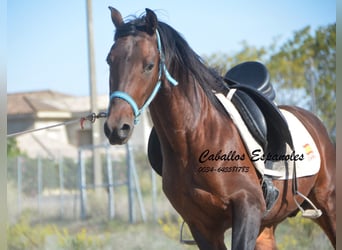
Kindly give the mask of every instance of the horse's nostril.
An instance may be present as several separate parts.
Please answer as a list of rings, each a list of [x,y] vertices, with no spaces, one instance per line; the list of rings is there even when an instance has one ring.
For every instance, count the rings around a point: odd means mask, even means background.
[[[129,134],[130,130],[130,128],[131,128],[129,124],[123,124],[123,125],[120,130],[121,130],[122,134],[122,135],[127,136]]]
[[[131,125],[128,123],[121,123],[123,124],[116,127],[117,126],[112,126],[107,122],[105,122],[104,126],[104,130],[105,134],[109,140],[109,142],[113,145],[117,144],[121,144],[126,143],[129,138],[131,134],[133,129]]]

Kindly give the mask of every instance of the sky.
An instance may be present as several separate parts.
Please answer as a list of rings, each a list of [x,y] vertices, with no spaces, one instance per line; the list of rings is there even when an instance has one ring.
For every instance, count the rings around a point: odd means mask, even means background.
[[[310,25],[313,31],[321,26],[325,26],[336,22],[336,0],[257,0],[241,0],[237,1],[225,0],[210,1],[204,0],[193,1],[121,0],[92,0],[93,16],[97,94],[108,94],[108,85],[109,70],[105,59],[113,43],[114,27],[111,20],[108,6],[112,6],[118,9],[124,17],[143,14],[146,7],[155,10],[159,19],[169,24],[183,35],[193,49],[200,55],[208,55],[219,52],[228,53],[233,53],[242,49],[242,42],[246,41],[249,45],[258,47],[271,45],[276,37],[280,42],[292,38],[294,32]],[[86,96],[90,94],[89,81],[86,18],[86,0],[12,0],[7,2],[7,93],[46,90],[51,90],[78,96]]]

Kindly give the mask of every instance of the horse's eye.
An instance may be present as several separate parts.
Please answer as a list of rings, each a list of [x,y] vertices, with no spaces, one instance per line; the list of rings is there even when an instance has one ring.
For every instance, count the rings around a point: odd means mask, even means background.
[[[154,65],[153,63],[150,63],[146,65],[144,70],[145,72],[149,72],[153,69]]]

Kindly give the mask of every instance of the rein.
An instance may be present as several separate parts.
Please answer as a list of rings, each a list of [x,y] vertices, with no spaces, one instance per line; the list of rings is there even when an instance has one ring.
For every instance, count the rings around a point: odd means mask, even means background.
[[[159,90],[161,86],[162,80],[161,82],[162,73],[164,73],[166,78],[169,82],[170,84],[174,86],[178,85],[178,82],[171,76],[166,67],[165,63],[165,59],[162,47],[160,36],[158,30],[156,30],[157,44],[160,57],[159,70],[158,80],[155,87],[149,97],[140,109],[135,101],[130,95],[125,92],[121,91],[114,91],[110,96],[110,104],[114,98],[119,98],[127,102],[131,107],[133,111],[135,117],[134,122],[135,125],[139,122],[139,118],[140,116],[143,112],[150,104],[155,97]],[[110,109],[110,105],[109,103],[108,114],[109,114]]]

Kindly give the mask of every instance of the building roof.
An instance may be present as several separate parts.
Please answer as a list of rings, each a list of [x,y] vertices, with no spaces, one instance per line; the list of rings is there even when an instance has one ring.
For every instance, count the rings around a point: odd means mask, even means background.
[[[90,101],[88,96],[84,97],[75,96],[53,91],[49,90],[42,90],[44,91],[29,92],[13,93],[7,95],[7,113],[9,116],[16,115],[33,115],[39,112],[70,112],[74,113],[81,112],[85,112],[90,110]],[[107,108],[108,103],[107,95],[105,96],[98,96],[98,108],[102,110]]]
[[[70,96],[68,95],[48,90],[32,92],[25,92],[9,94],[7,96],[7,111],[8,115],[30,114],[34,114],[40,111],[58,111],[59,109],[53,105],[51,105],[49,101],[64,98]]]

